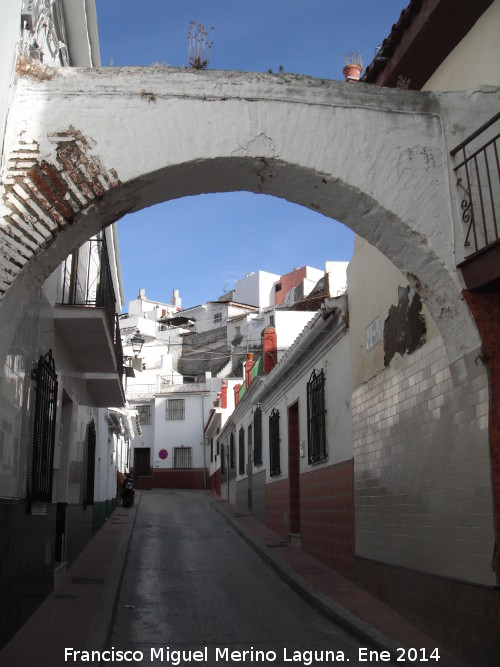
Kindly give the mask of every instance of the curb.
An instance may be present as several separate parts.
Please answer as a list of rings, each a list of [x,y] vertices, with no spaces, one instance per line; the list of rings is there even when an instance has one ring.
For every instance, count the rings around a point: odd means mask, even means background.
[[[205,495],[206,502],[221,515],[226,521],[258,554],[265,562],[269,564],[282,579],[298,594],[318,611],[364,641],[368,642],[376,649],[380,651],[389,651],[392,660],[398,659],[398,649],[404,649],[403,645],[387,636],[340,605],[321,592],[295,571],[286,563],[282,561],[269,551],[262,542],[249,533],[245,529],[220,503],[228,501],[213,500]]]
[[[103,650],[109,646],[118,604],[119,595],[130,548],[131,541],[135,526],[142,493],[135,491],[135,502],[131,509],[131,515],[125,524],[118,548],[112,562],[109,576],[100,606],[96,614],[92,629],[87,640],[87,650]],[[112,513],[110,520],[114,517]]]

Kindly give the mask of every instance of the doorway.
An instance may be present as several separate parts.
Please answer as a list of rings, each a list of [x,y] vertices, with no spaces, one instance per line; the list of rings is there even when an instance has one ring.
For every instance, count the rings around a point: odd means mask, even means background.
[[[151,451],[149,447],[148,448],[142,447],[144,448],[134,448],[134,473],[136,477],[143,476],[150,476],[150,455]]]

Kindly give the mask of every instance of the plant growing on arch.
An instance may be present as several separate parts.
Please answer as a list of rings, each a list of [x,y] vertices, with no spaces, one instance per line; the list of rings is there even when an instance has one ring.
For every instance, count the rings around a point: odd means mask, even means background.
[[[206,69],[208,65],[210,51],[213,43],[212,39],[214,28],[212,25],[209,33],[203,24],[198,24],[194,21],[190,21],[190,25],[188,35],[188,54],[190,67],[199,70]]]

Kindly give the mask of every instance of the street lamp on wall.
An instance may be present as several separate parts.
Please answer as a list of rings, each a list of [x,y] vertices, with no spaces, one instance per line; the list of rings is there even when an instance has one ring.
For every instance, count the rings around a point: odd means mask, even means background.
[[[136,358],[137,358],[141,351],[144,343],[144,339],[141,335],[139,330],[137,329],[135,334],[134,335],[131,339],[131,341],[133,352]]]

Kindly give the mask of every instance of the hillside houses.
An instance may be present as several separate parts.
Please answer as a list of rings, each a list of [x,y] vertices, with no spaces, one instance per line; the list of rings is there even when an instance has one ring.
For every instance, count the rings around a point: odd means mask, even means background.
[[[151,301],[141,288],[137,299],[130,302],[128,313],[120,317],[120,327],[128,366],[126,392],[129,406],[137,412],[142,431],[131,443],[130,465],[137,477],[139,488],[163,487],[201,488],[214,485],[214,455],[206,450],[211,439],[203,432],[214,407],[224,415],[235,402],[235,388],[239,391],[244,381],[244,369],[248,355],[262,356],[263,334],[269,329],[273,330],[276,342],[273,354],[274,363],[283,356],[307,323],[314,317],[315,309],[294,310],[293,289],[302,284],[298,305],[303,305],[304,277],[307,271],[319,279],[305,291],[312,291],[321,282],[313,306],[325,299],[325,272],[306,267],[289,274],[288,304],[282,303],[275,304],[276,285],[282,279],[278,275],[261,272],[249,275],[237,282],[234,291],[218,300],[181,310],[179,293],[175,291],[170,304]],[[132,338],[138,333],[143,341],[141,351],[135,356],[132,347]],[[238,295],[247,298],[250,303],[241,303],[231,300]],[[345,285],[345,263],[339,263],[343,279]],[[226,406],[222,410],[222,395]],[[215,417],[210,428],[219,420]],[[290,275],[296,276],[295,284]]]

